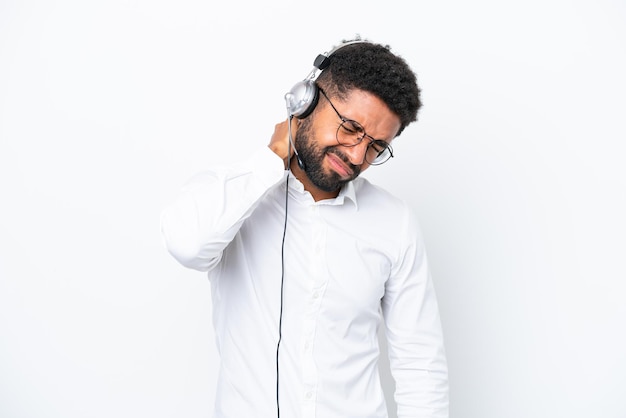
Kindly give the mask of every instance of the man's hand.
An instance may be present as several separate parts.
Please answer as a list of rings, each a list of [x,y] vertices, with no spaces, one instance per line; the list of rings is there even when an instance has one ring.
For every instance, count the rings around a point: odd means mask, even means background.
[[[281,158],[287,165],[287,160],[294,152],[293,147],[289,148],[289,133],[288,120],[275,124],[275,129],[268,146],[271,150]],[[292,135],[294,138],[297,130],[298,123],[297,119],[293,118],[292,121]]]

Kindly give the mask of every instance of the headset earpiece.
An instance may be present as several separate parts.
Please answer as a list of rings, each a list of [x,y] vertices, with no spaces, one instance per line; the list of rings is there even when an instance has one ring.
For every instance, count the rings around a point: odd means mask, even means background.
[[[330,65],[330,56],[337,50],[345,46],[357,43],[367,43],[368,41],[361,40],[357,40],[344,43],[336,47],[328,53],[318,55],[314,61],[313,65],[313,69],[305,79],[295,84],[289,92],[285,94],[286,105],[289,115],[301,119],[310,115],[317,105],[319,97],[319,89],[315,81],[318,75]]]
[[[314,80],[304,80],[299,82],[284,96],[287,103],[287,108],[290,116],[294,116],[300,119],[307,117],[315,108],[319,99],[319,90]]]

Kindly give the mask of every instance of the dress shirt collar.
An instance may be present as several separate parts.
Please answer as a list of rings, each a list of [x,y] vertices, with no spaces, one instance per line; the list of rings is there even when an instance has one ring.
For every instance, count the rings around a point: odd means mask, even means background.
[[[298,200],[302,201],[309,200],[309,201],[319,205],[343,205],[347,199],[353,203],[355,211],[358,210],[358,206],[355,187],[352,181],[344,185],[336,198],[327,199],[317,202],[313,202],[313,199],[309,192],[305,191],[303,184],[295,177],[291,171],[288,170],[290,194]]]

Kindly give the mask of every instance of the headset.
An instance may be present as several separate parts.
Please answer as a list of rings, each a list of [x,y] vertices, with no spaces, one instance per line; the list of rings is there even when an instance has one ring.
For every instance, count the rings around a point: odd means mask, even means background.
[[[329,52],[318,55],[314,61],[313,66],[314,67],[305,79],[295,84],[285,95],[287,110],[290,117],[295,117],[302,119],[306,117],[313,111],[317,104],[319,97],[319,89],[316,83],[316,80],[324,69],[326,69],[330,63],[330,58],[333,53],[346,46],[361,43],[369,43],[369,41],[358,39],[351,41],[345,42],[335,47]]]
[[[300,157],[294,145],[292,136],[291,121],[293,117],[300,119],[305,118],[310,115],[317,105],[319,98],[319,88],[316,83],[316,81],[322,71],[328,67],[331,61],[331,55],[338,50],[346,46],[359,43],[369,43],[369,41],[359,39],[351,41],[345,42],[335,47],[329,52],[318,55],[314,61],[312,69],[305,79],[295,84],[284,96],[288,114],[288,131],[290,152],[287,161],[287,171],[290,167],[291,149],[297,160],[298,165],[302,171],[306,171],[306,167],[304,162]],[[282,335],[283,297],[284,292],[285,260],[284,254],[287,225],[289,180],[289,176],[286,177],[285,208],[285,213],[281,249],[281,267],[282,271],[280,285],[280,306],[278,326],[278,339],[276,347],[276,396],[277,418],[280,418],[279,387],[279,354]]]
[[[284,96],[287,109],[289,122],[288,126],[289,132],[289,137],[290,155],[292,150],[296,157],[297,163],[301,170],[306,171],[306,165],[299,155],[294,145],[291,129],[291,120],[294,116],[299,119],[303,119],[310,115],[317,105],[319,98],[319,88],[316,81],[322,71],[330,65],[331,59],[331,55],[343,47],[359,43],[369,43],[369,41],[358,39],[345,42],[333,48],[330,52],[326,52],[317,56],[314,61],[313,68],[305,79],[295,84]],[[287,168],[289,169],[290,165],[288,160]]]

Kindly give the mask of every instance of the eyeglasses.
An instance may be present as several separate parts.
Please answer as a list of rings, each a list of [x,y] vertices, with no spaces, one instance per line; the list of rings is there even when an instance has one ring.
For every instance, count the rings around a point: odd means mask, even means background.
[[[374,138],[367,134],[361,124],[353,120],[344,118],[337,110],[321,87],[319,90],[329,103],[341,121],[336,133],[337,142],[341,145],[348,147],[353,147],[361,143],[363,139],[367,137],[370,142],[366,150],[365,159],[370,165],[381,165],[393,157],[393,152],[392,148],[386,141]]]

